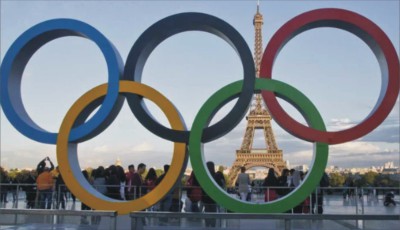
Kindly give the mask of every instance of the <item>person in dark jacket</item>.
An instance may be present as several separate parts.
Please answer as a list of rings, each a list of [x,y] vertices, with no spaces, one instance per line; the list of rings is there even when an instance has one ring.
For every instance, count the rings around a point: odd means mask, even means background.
[[[275,174],[275,170],[272,168],[270,168],[267,176],[264,180],[263,184],[262,185],[265,190],[265,201],[272,201],[276,199],[277,199],[277,194],[276,187],[279,186],[279,182]]]
[[[36,176],[35,178],[36,171],[32,170],[33,171],[30,171],[28,176],[25,180],[24,183],[29,185],[27,185],[23,186],[23,190],[24,190],[26,194],[27,208],[27,209],[31,209],[35,208],[35,204],[37,192],[36,183]]]
[[[146,194],[146,189],[142,175],[144,173],[146,169],[146,165],[142,163],[140,163],[137,168],[137,170],[133,175],[132,181],[132,185],[134,189],[135,193],[135,199],[137,199]]]
[[[115,165],[111,165],[107,170],[107,175],[106,179],[107,191],[106,195],[111,198],[119,200],[123,200],[122,199],[120,195],[120,179],[117,173],[117,169]]]
[[[314,215],[314,213],[323,214],[323,199],[324,191],[320,187],[324,188],[325,187],[329,187],[329,176],[328,176],[325,171],[320,181],[319,185],[312,193],[312,205],[311,210]],[[314,204],[317,204],[317,207],[315,207],[316,205]]]
[[[289,192],[290,191],[289,189],[288,178],[290,171],[287,169],[283,169],[281,175],[278,179],[279,186],[282,188],[277,189],[277,192],[280,198],[281,197],[286,196]]]
[[[3,171],[1,175],[0,173],[0,198],[0,203],[6,203],[8,202],[7,197],[9,189],[8,187],[9,187],[10,180],[6,171]],[[4,184],[4,185],[1,185],[2,184]],[[7,184],[6,186],[5,184]]]
[[[203,194],[202,201],[204,205],[205,212],[217,212],[217,205],[215,201],[204,191],[203,190]],[[206,163],[206,164],[210,174],[221,188],[222,187],[224,186],[220,180],[216,180],[219,178],[216,178],[215,166],[213,162],[210,161]],[[215,227],[216,225],[216,219],[212,218],[213,219],[205,219],[206,227]]]
[[[61,174],[59,170],[59,168],[57,165],[56,169],[59,174],[58,175],[56,179],[56,200],[57,200],[56,204],[56,208],[59,209],[61,203],[61,208],[64,209],[65,209],[65,204],[66,198],[67,188]]]
[[[172,194],[170,191],[160,202],[160,211],[162,211],[166,212],[170,210],[172,203]],[[157,178],[156,182],[156,186],[158,186],[164,178],[166,175],[169,169],[170,165],[167,165],[167,164],[163,166],[164,168],[164,173]],[[165,220],[164,218],[163,220]]]

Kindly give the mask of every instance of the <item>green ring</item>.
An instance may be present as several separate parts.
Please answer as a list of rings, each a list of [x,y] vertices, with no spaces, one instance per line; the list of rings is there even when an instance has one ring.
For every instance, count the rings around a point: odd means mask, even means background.
[[[207,127],[213,116],[217,112],[213,110],[219,108],[240,94],[242,89],[243,81],[237,81],[224,87],[211,96],[201,108],[195,119],[190,133],[189,144],[189,150],[190,161],[197,179],[204,190],[208,195],[220,205],[231,211],[245,213],[277,213],[284,212],[291,209],[306,199],[319,183],[327,165],[329,148],[328,150],[328,144],[322,143],[314,143],[314,152],[312,166],[304,180],[300,186],[286,196],[268,203],[252,203],[239,200],[230,196],[215,183],[208,171],[204,159],[203,150],[201,140],[204,128]],[[325,126],[320,114],[316,108],[306,96],[296,89],[282,82],[270,79],[256,79],[255,86],[256,91],[267,90],[274,92],[279,97],[296,107],[303,115],[309,126],[322,131],[326,130]]]

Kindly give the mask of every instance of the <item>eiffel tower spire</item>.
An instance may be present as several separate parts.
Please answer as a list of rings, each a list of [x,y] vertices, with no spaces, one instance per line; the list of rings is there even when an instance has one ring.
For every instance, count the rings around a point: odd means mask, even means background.
[[[259,78],[259,75],[260,65],[263,53],[262,34],[263,17],[259,10],[259,0],[258,0],[257,5],[257,10],[253,20],[253,24],[255,29],[254,56],[254,61],[256,73],[256,77]],[[255,97],[253,105],[250,111],[250,115],[267,115],[269,118],[270,116],[263,103],[262,104],[262,99],[260,94],[256,94]]]
[[[274,168],[279,175],[282,169],[286,167],[286,164],[283,159],[282,150],[278,149],[271,125],[272,118],[263,102],[262,98],[260,94],[256,94],[254,97],[253,102],[248,115],[246,118],[248,121],[243,140],[240,150],[236,150],[236,158],[228,176],[228,180],[231,186],[233,186],[240,169],[243,166],[247,168],[258,167]],[[263,17],[259,9],[259,1],[257,4],[257,10],[253,20],[253,24],[255,29],[254,60],[256,72],[256,77],[259,77],[260,62],[263,54],[262,33]],[[256,129],[263,129],[264,137],[266,148],[264,149],[253,149],[254,134]]]
[[[255,34],[254,53],[254,59],[256,71],[256,77],[259,77],[259,68],[263,52],[262,37],[262,33],[263,17],[261,13],[259,11],[259,2],[258,0],[257,7],[257,11],[255,15],[253,20],[253,24],[255,28]]]
[[[271,150],[277,150],[277,145],[274,136],[273,131],[271,127],[270,122],[272,118],[269,113],[263,102],[262,98],[260,94],[256,94],[248,116],[247,117],[248,123],[244,139],[241,148],[242,151],[250,151],[252,147],[254,134],[254,129],[260,129],[264,128],[264,135],[266,143],[266,147]],[[253,23],[255,30],[254,56],[254,60],[256,72],[256,77],[259,78],[259,72],[261,60],[263,53],[262,37],[262,33],[263,17],[259,10],[259,0],[257,6],[257,11],[253,19]]]

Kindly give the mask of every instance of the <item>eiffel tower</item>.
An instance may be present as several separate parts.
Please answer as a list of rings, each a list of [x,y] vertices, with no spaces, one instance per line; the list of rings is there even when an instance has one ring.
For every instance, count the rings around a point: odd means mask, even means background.
[[[272,118],[263,102],[262,98],[260,94],[256,94],[253,101],[249,114],[246,118],[248,122],[240,150],[236,150],[236,158],[231,168],[228,178],[229,185],[234,187],[236,179],[241,167],[243,166],[247,169],[255,167],[259,167],[274,168],[276,173],[280,174],[281,170],[287,166],[283,158],[282,150],[278,149],[271,125]],[[259,77],[259,68],[263,52],[262,39],[262,33],[263,17],[259,10],[259,2],[257,5],[257,11],[252,22],[255,28],[255,37],[254,58],[256,70],[256,77]],[[256,129],[262,129],[264,133],[264,137],[266,146],[266,149],[253,149],[254,134]]]

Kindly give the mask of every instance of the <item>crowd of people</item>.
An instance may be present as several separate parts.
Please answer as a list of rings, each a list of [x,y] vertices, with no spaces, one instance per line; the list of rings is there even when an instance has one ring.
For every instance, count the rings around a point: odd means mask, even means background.
[[[83,170],[82,174],[89,184],[93,186],[98,192],[110,198],[117,200],[132,200],[137,199],[153,190],[162,181],[169,169],[169,165],[164,165],[164,173],[158,176],[155,168],[149,168],[143,163],[139,163],[136,169],[133,164],[129,165],[126,171],[121,165],[111,165],[107,168],[100,166],[90,172]],[[18,182],[24,184],[21,188],[26,192],[26,208],[55,209],[66,209],[66,202],[70,197],[75,203],[75,197],[68,189],[59,170],[47,156],[37,166],[36,171],[32,171],[25,180]],[[194,173],[184,180],[184,184],[180,183],[171,191],[157,204],[152,207],[148,208],[148,211],[168,211],[179,212],[183,210],[187,212],[218,212],[222,210],[217,204],[201,187]],[[284,196],[300,185],[305,175],[302,171],[283,169],[279,178],[273,168],[270,168],[267,176],[264,180],[261,186],[265,202],[269,202]],[[232,190],[226,189],[226,181],[223,172],[223,167],[216,170],[213,162],[207,162],[207,167],[211,176],[213,177],[217,185],[223,189],[237,194],[238,198],[244,201],[251,201],[254,188],[254,184],[246,172],[246,168],[242,167],[236,181],[236,187]],[[299,213],[323,213],[323,190],[316,190],[311,196],[288,212]],[[320,187],[325,187],[329,186],[329,178],[325,173],[320,182]],[[215,220],[210,219],[206,221],[206,226],[215,226]],[[81,210],[89,210],[92,208],[81,202]],[[1,194],[1,201],[5,201],[7,194],[3,194],[4,188]],[[182,200],[182,194],[186,194],[186,198]],[[2,183],[6,177],[4,175]],[[316,203],[318,207],[314,207]]]
[[[6,171],[2,173],[2,174],[0,177],[0,184],[6,184],[10,185],[4,188],[0,189],[0,203],[6,203],[8,202],[7,198],[8,196],[9,191],[12,195],[13,202],[15,202],[17,198],[17,184],[20,182],[15,178],[11,179]]]
[[[302,171],[298,171],[294,169],[283,169],[280,176],[278,178],[274,169],[270,168],[267,175],[262,184],[261,189],[264,193],[264,201],[269,202],[285,196],[295,189],[300,186],[306,174]],[[329,186],[329,179],[328,174],[324,173],[316,190],[311,195],[311,199],[308,197],[291,210],[288,210],[289,213],[313,213],[323,214],[323,189],[319,188]],[[241,200],[251,201],[251,195],[253,190],[254,184],[251,183],[249,175],[245,173],[246,169],[245,167],[241,167],[241,172],[238,176],[236,183],[238,190],[238,195]]]

